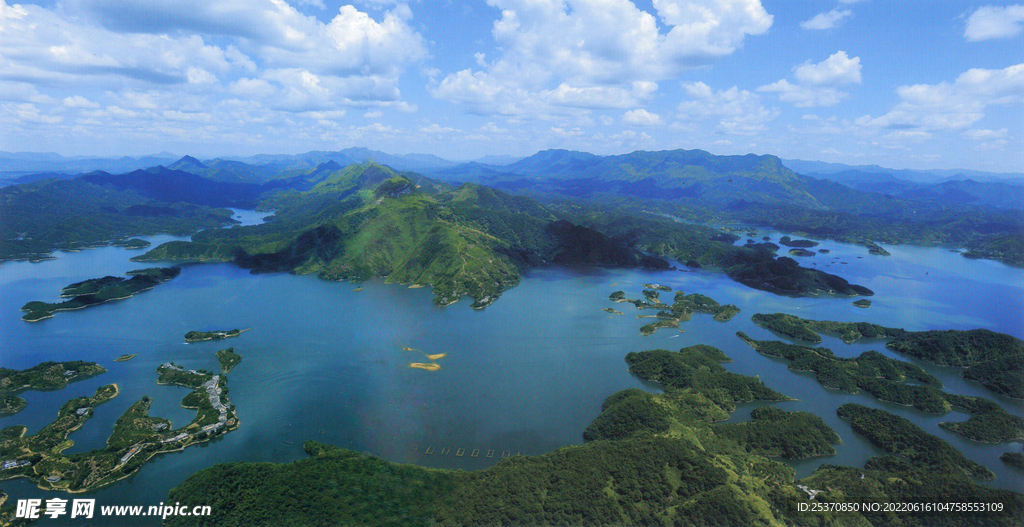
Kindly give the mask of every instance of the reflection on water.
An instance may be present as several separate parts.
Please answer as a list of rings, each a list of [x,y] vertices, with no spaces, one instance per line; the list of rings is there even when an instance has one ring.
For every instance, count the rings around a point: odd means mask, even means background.
[[[15,262],[0,266],[0,346],[4,367],[25,368],[46,360],[76,359],[100,362],[110,372],[55,392],[24,392],[29,408],[15,416],[0,419],[0,427],[23,422],[32,433],[53,419],[60,404],[74,396],[91,394],[97,386],[117,381],[122,395],[96,409],[95,417],[73,435],[75,452],[102,447],[118,415],[145,394],[155,399],[150,415],[169,417],[176,425],[191,420],[192,412],[177,405],[188,390],[156,385],[156,366],[170,360],[190,368],[218,369],[214,351],[231,345],[244,359],[228,376],[231,397],[243,425],[216,441],[155,459],[133,477],[92,494],[103,504],[156,504],[166,498],[168,490],[195,471],[225,461],[289,461],[304,458],[303,441],[315,440],[380,455],[390,460],[466,470],[483,468],[500,460],[502,452],[537,454],[582,441],[581,431],[596,416],[605,397],[624,388],[658,389],[630,376],[623,359],[627,352],[662,347],[670,350],[701,342],[719,347],[735,360],[725,367],[739,374],[758,375],[767,385],[799,400],[777,404],[787,410],[806,410],[818,414],[844,438],[838,456],[792,463],[802,477],[823,462],[858,466],[877,451],[834,414],[838,406],[849,401],[885,409],[915,421],[998,474],[994,486],[1020,489],[1024,479],[1001,463],[997,456],[1020,446],[976,444],[938,428],[939,421],[967,419],[965,415],[934,416],[909,408],[825,389],[810,376],[789,371],[784,362],[759,355],[734,336],[740,330],[757,339],[773,338],[770,332],[754,326],[748,317],[757,312],[782,311],[810,318],[870,322],[916,329],[985,327],[1023,337],[1024,272],[993,262],[968,260],[941,248],[889,247],[892,257],[868,256],[866,248],[824,241],[831,253],[805,259],[877,292],[870,309],[857,309],[845,298],[783,298],[747,288],[713,272],[545,269],[532,272],[485,311],[470,310],[467,300],[446,308],[434,307],[430,290],[373,282],[362,287],[286,274],[254,275],[228,264],[187,265],[178,278],[136,297],[30,324],[21,322],[19,308],[28,300],[55,299],[61,287],[72,282],[148,266],[127,260],[143,251],[109,247],[59,255],[57,260],[34,264]],[[680,326],[685,332],[663,331],[642,338],[632,306],[607,302],[609,292],[620,289],[635,297],[647,281],[737,304],[743,311],[727,324],[699,314]],[[955,392],[990,397],[1021,416],[1022,402],[1001,398],[960,377],[957,370],[921,364]],[[238,328],[254,329],[228,341],[184,344],[185,331]],[[823,344],[844,357],[872,349],[894,356],[877,340],[848,345],[827,337]],[[421,356],[402,348],[407,346],[427,355],[446,353],[441,371],[430,372],[407,367]],[[1,486],[17,497],[48,496],[24,481],[6,481]],[[744,420],[755,405],[743,405],[730,420]],[[139,356],[118,364],[113,359],[128,352]],[[601,310],[610,305],[626,313],[620,317]],[[174,238],[159,235],[156,244]]]

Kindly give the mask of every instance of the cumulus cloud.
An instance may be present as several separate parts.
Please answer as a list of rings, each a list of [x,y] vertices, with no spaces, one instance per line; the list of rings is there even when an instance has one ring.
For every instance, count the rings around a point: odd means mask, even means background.
[[[99,104],[91,101],[84,97],[76,95],[74,96],[66,97],[63,101],[63,106],[70,108],[99,108]]]
[[[50,7],[0,1],[0,110],[9,137],[44,138],[91,149],[108,140],[108,147],[121,152],[126,144],[209,144],[270,145],[285,137],[294,145],[350,140],[357,135],[395,133],[384,129],[338,126],[348,107],[366,107],[367,119],[378,119],[382,108],[414,113],[418,107],[403,100],[398,87],[402,74],[428,56],[427,43],[413,27],[413,13],[405,2],[374,2],[371,14],[350,5],[309,17],[294,6],[313,12],[324,4],[319,0],[63,0]],[[17,147],[32,147],[26,138]]]
[[[879,117],[865,116],[857,120],[858,124],[864,126],[908,130],[930,131],[966,129],[984,117],[986,108],[993,105],[1005,105],[1020,102],[1024,94],[1024,63],[1001,69],[971,69],[958,76],[954,82],[941,82],[937,84],[922,84],[898,87],[896,91],[900,101],[891,111]]]
[[[849,94],[840,90],[840,86],[852,84],[860,84],[862,80],[860,58],[856,57],[850,58],[845,51],[840,50],[830,56],[825,60],[816,64],[807,62],[794,68],[794,75],[796,82],[792,83],[785,79],[757,88],[758,92],[778,93],[780,100],[792,103],[799,107],[832,106],[838,103]]]
[[[853,15],[851,10],[832,9],[831,11],[820,13],[808,20],[801,22],[800,26],[805,29],[812,30],[823,30],[833,28],[842,20]]]
[[[408,25],[413,14],[405,3],[396,5],[376,19],[350,5],[344,6],[326,24],[303,14],[283,0],[143,0],[127,3],[111,0],[70,0],[54,10],[31,5],[10,5],[0,0],[0,79],[26,80],[35,84],[105,86],[165,85],[169,91],[179,84],[215,91],[224,79],[234,93],[282,97],[281,107],[307,108],[311,104],[326,105],[376,99],[395,101],[398,79],[407,64],[423,59],[427,53],[423,38]]]
[[[657,81],[674,77],[683,70],[731,53],[741,46],[746,36],[762,34],[772,25],[772,18],[757,0],[653,0],[654,14],[640,9],[630,0],[488,0],[488,4],[501,10],[500,18],[493,24],[492,35],[502,51],[500,56],[489,62],[479,57],[480,70],[465,69],[448,75],[432,88],[433,96],[463,105],[475,113],[517,115],[525,113],[552,112],[560,108],[635,108],[657,89]]]
[[[641,126],[651,126],[661,124],[662,120],[658,114],[650,112],[645,109],[637,109],[628,111],[623,115],[622,122],[626,124]]]
[[[1024,23],[1024,5],[1018,4],[1004,7],[988,6],[981,7],[971,14],[967,21],[964,36],[969,41],[978,41],[1002,38],[1011,38],[1021,34]]]
[[[751,135],[767,130],[767,124],[780,115],[778,110],[764,107],[756,93],[734,87],[724,90],[714,90],[703,82],[685,83],[682,88],[691,98],[678,104],[677,110],[682,117],[692,120],[718,120],[715,130],[721,133],[733,135]]]
[[[1006,137],[1008,132],[1008,128],[1003,128],[998,130],[984,129],[973,129],[965,131],[963,135],[968,138],[978,140],[1002,139]]]

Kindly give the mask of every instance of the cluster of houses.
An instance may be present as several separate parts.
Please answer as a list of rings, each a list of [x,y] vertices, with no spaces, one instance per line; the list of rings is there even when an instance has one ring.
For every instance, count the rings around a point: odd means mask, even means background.
[[[122,465],[126,463],[133,457],[142,449],[142,445],[140,443],[139,445],[135,445],[131,447],[127,453],[120,459],[120,464]]]
[[[5,460],[0,465],[0,469],[5,470],[13,469],[29,465],[32,463],[26,460]]]
[[[211,404],[219,413],[218,422],[202,427],[201,432],[210,432],[218,430],[226,425],[227,417],[227,407],[221,402],[220,397],[222,390],[219,386],[220,375],[214,375],[211,379],[204,383],[202,386],[207,392]]]

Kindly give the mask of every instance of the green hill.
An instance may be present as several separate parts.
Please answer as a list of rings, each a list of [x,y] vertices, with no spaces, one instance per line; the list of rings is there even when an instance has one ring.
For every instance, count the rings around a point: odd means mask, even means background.
[[[230,211],[193,204],[166,202],[149,199],[130,189],[122,189],[95,184],[79,178],[70,180],[47,180],[35,183],[0,188],[0,260],[46,258],[53,249],[76,249],[114,243],[133,236],[161,233],[184,235],[203,229],[213,229],[232,222]]]
[[[413,174],[402,174],[372,162],[331,171],[307,192],[289,191],[271,197],[264,206],[276,208],[276,221],[263,225],[227,230],[205,231],[196,235],[193,242],[170,242],[143,255],[140,260],[186,259],[232,261],[255,272],[278,272],[315,273],[323,279],[360,281],[382,276],[389,282],[433,286],[437,304],[446,306],[465,295],[474,299],[473,307],[484,307],[499,297],[504,290],[518,283],[522,269],[544,262],[575,264],[668,268],[668,263],[645,255],[598,232],[556,220],[555,216],[533,201],[469,184],[454,189]]]
[[[583,199],[640,212],[668,214],[701,223],[732,222],[768,226],[781,230],[857,243],[869,242],[934,244],[945,243],[971,247],[968,256],[997,259],[1018,266],[1024,259],[1020,237],[1024,232],[1024,214],[1019,210],[1006,210],[974,200],[937,201],[913,195],[900,196],[853,188],[837,182],[800,175],[786,168],[777,157],[768,155],[716,156],[700,150],[638,151],[613,157],[551,149],[490,172],[468,167],[447,169],[452,178],[475,177],[477,181],[495,188],[529,194],[546,202]]]

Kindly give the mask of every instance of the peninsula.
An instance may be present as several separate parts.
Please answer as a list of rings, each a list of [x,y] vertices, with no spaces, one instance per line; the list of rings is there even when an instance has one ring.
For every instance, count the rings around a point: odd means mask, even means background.
[[[107,370],[95,363],[82,361],[67,361],[65,362],[45,362],[24,370],[16,370],[0,367],[0,416],[16,414],[25,408],[27,402],[22,398],[15,393],[25,390],[37,390],[42,391],[59,390],[66,387],[68,383],[83,380],[106,372]]]
[[[5,467],[0,473],[0,480],[24,476],[43,489],[75,493],[91,491],[129,476],[137,471],[154,455],[176,451],[207,441],[237,428],[239,422],[227,397],[226,378],[203,370],[186,370],[172,363],[167,363],[157,368],[159,384],[174,384],[194,389],[181,400],[183,407],[197,410],[195,418],[186,426],[175,429],[169,420],[147,415],[153,400],[147,395],[129,407],[118,419],[105,448],[67,455],[62,453],[75,444],[67,436],[82,426],[93,414],[93,408],[115,397],[118,393],[116,385],[102,386],[92,398],[80,397],[65,403],[59,411],[57,420],[31,436],[26,436],[26,426],[13,426],[0,430],[0,461]]]

